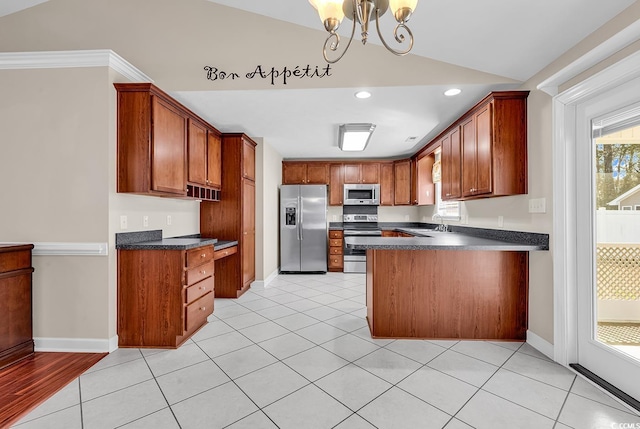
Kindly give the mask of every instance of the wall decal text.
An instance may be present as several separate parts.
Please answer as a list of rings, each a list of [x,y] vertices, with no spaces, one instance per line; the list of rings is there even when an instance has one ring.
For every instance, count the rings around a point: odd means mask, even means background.
[[[286,85],[291,79],[295,78],[302,79],[323,78],[332,76],[331,71],[331,65],[327,64],[325,67],[318,66],[312,67],[311,65],[301,66],[290,68],[286,66],[280,69],[275,67],[268,68],[258,64],[254,70],[243,75],[235,72],[227,72],[213,66],[205,66],[206,78],[211,81],[234,80],[239,80],[243,78],[251,80],[256,79],[263,79],[270,80],[271,85],[275,85],[279,83]]]

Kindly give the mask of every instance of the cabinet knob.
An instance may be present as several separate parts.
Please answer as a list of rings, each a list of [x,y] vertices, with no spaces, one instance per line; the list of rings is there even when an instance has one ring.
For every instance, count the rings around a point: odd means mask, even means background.
[[[201,311],[205,311],[206,309],[206,307],[201,307],[200,309]]]
[[[201,258],[205,258],[206,257],[206,253],[202,253],[204,254],[201,254]]]
[[[206,270],[203,270],[199,273],[203,274],[206,274]]]
[[[207,289],[203,286],[201,286],[200,285],[199,290],[205,290]]]
[[[225,250],[224,255],[228,255],[228,251],[226,251]]]

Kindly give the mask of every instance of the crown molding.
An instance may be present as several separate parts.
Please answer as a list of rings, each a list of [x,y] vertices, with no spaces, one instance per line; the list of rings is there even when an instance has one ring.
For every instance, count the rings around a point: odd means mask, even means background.
[[[558,95],[558,88],[564,83],[609,57],[632,43],[640,39],[640,20],[638,20],[593,49],[539,84],[536,89],[541,90],[552,96]]]
[[[6,52],[0,53],[0,70],[23,69],[77,68],[92,67],[108,67],[119,73],[132,82],[153,82],[152,79],[116,53],[111,50],[107,49],[103,50],[52,51],[28,52]]]

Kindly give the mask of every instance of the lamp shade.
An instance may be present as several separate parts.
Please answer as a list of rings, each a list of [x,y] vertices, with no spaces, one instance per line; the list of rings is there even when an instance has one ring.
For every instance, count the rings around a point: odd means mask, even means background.
[[[391,11],[395,14],[399,9],[406,8],[411,9],[411,11],[414,11],[417,5],[418,0],[389,0],[389,4]]]
[[[343,7],[343,0],[309,0],[310,4],[318,11],[321,21],[323,24],[329,19],[335,19],[339,22],[343,21],[344,16]]]

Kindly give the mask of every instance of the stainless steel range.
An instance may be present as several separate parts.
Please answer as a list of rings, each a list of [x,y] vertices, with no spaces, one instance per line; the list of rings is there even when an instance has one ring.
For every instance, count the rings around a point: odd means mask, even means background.
[[[345,238],[351,236],[381,236],[381,230],[378,226],[378,220],[377,207],[357,206],[343,206],[343,233]],[[344,267],[343,271],[346,273],[366,273],[366,250],[348,249],[345,244],[344,249]]]

